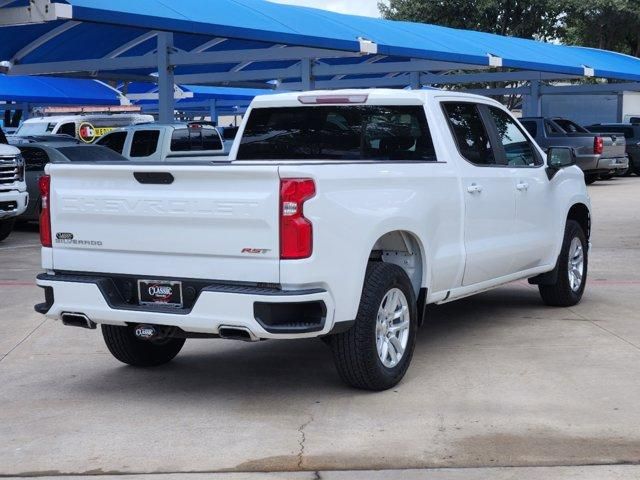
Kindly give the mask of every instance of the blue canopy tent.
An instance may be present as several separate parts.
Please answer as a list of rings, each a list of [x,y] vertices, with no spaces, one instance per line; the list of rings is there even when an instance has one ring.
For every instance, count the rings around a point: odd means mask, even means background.
[[[10,115],[5,117],[6,123],[11,116],[11,112],[17,112],[17,116],[11,121],[26,120],[33,108],[41,106],[67,106],[71,105],[116,106],[127,104],[128,100],[115,89],[99,81],[69,78],[40,77],[30,76],[9,76],[0,74],[0,112],[6,112]]]
[[[163,0],[112,0],[108,2],[93,0],[68,0],[57,3],[46,0],[31,0],[29,9],[27,0],[0,0],[0,63],[10,74],[43,75],[67,75],[127,81],[150,81],[159,83],[160,120],[169,121],[173,113],[173,83],[247,86],[290,89],[365,87],[419,87],[423,85],[504,81],[529,81],[517,92],[531,96],[530,104],[533,108],[546,87],[539,84],[541,80],[595,77],[625,81],[624,86],[597,86],[614,90],[638,90],[640,79],[640,59],[611,52],[578,47],[572,47],[437,26],[345,15],[314,9],[277,4],[262,0],[218,0],[214,2],[183,0],[169,5]]]
[[[68,78],[38,77],[30,76],[16,76],[0,75],[0,101],[10,101],[35,105],[119,105],[127,101],[119,91],[99,81]]]

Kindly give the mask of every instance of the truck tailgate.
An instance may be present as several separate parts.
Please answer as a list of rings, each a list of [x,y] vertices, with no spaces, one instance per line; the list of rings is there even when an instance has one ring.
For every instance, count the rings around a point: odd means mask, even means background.
[[[626,140],[623,133],[617,134],[605,133],[597,134],[602,137],[604,142],[604,146],[603,151],[601,158],[624,158],[626,155]]]
[[[52,164],[47,168],[51,178],[51,221],[53,241],[53,266],[56,271],[104,272],[142,276],[279,283],[279,179],[277,166],[187,165],[77,165]]]

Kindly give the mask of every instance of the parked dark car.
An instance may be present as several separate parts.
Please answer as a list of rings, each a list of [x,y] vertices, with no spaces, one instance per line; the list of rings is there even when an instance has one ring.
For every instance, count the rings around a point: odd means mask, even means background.
[[[72,137],[65,142],[58,139],[49,138],[47,142],[17,144],[16,147],[20,149],[25,160],[26,177],[27,189],[29,193],[29,201],[27,209],[18,219],[24,221],[38,220],[41,202],[38,184],[39,179],[44,173],[45,166],[50,162],[58,163],[81,162],[111,162],[118,161],[129,162],[125,157],[105,147],[94,145],[79,144]]]
[[[623,133],[626,141],[626,151],[629,158],[629,168],[620,175],[627,176],[633,173],[640,176],[640,123],[628,124],[630,123],[608,123],[606,124],[597,124],[586,127],[590,132],[601,132],[605,133],[618,132]]]

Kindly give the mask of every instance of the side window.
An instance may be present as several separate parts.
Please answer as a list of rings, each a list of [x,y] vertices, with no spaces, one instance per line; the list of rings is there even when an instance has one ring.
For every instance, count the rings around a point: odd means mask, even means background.
[[[34,147],[21,147],[20,150],[24,158],[25,162],[25,171],[42,171],[46,165],[49,161],[48,155],[43,149]]]
[[[565,132],[557,125],[553,122],[546,120],[545,120],[544,124],[547,135],[553,135],[564,134]]]
[[[452,103],[448,102],[443,104],[448,120],[453,132],[460,153],[470,162],[476,165],[493,165],[497,163],[491,144],[489,135],[484,125],[479,111],[477,105],[470,103]]]
[[[97,145],[101,145],[110,149],[118,153],[122,154],[127,135],[127,132],[116,132],[105,135],[96,142]]]
[[[188,128],[182,128],[180,129],[175,129],[173,132],[170,146],[170,150],[175,152],[190,151],[191,147],[190,142],[190,136]]]
[[[214,129],[204,129],[202,133],[203,145],[203,150],[220,150],[223,148],[219,133]]]
[[[504,150],[508,166],[516,167],[530,167],[542,165],[542,161],[536,153],[534,146],[527,138],[514,119],[507,113],[499,108],[489,107],[489,111],[495,125],[498,137]]]
[[[150,156],[156,152],[160,133],[160,130],[140,130],[134,132],[131,145],[130,153],[130,157],[146,157]]]
[[[66,123],[60,126],[57,132],[57,134],[63,134],[68,135],[74,137],[76,136],[76,127],[75,123],[71,122],[70,123]]]
[[[537,136],[538,131],[537,124],[535,121],[520,121],[523,126],[529,133],[532,137],[536,138]]]

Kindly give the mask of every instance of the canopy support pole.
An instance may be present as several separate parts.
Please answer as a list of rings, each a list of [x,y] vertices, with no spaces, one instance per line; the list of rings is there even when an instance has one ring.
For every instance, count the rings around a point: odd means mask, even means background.
[[[303,58],[301,61],[301,76],[302,90],[307,91],[315,89],[314,82],[312,71],[312,60],[309,58]]]
[[[213,100],[210,102],[209,109],[211,121],[215,123],[216,127],[218,124],[217,104],[217,100]]]
[[[526,96],[526,100],[523,105],[523,116],[540,116],[542,112],[541,99],[541,82],[538,80],[530,80],[530,93]]]
[[[157,39],[158,74],[159,100],[159,117],[158,119],[160,123],[174,123],[175,118],[174,111],[174,68],[169,61],[169,56],[173,47],[173,33],[162,32],[158,34]]]
[[[413,90],[420,90],[421,88],[421,76],[420,72],[411,72],[410,75],[411,82],[410,87]]]

